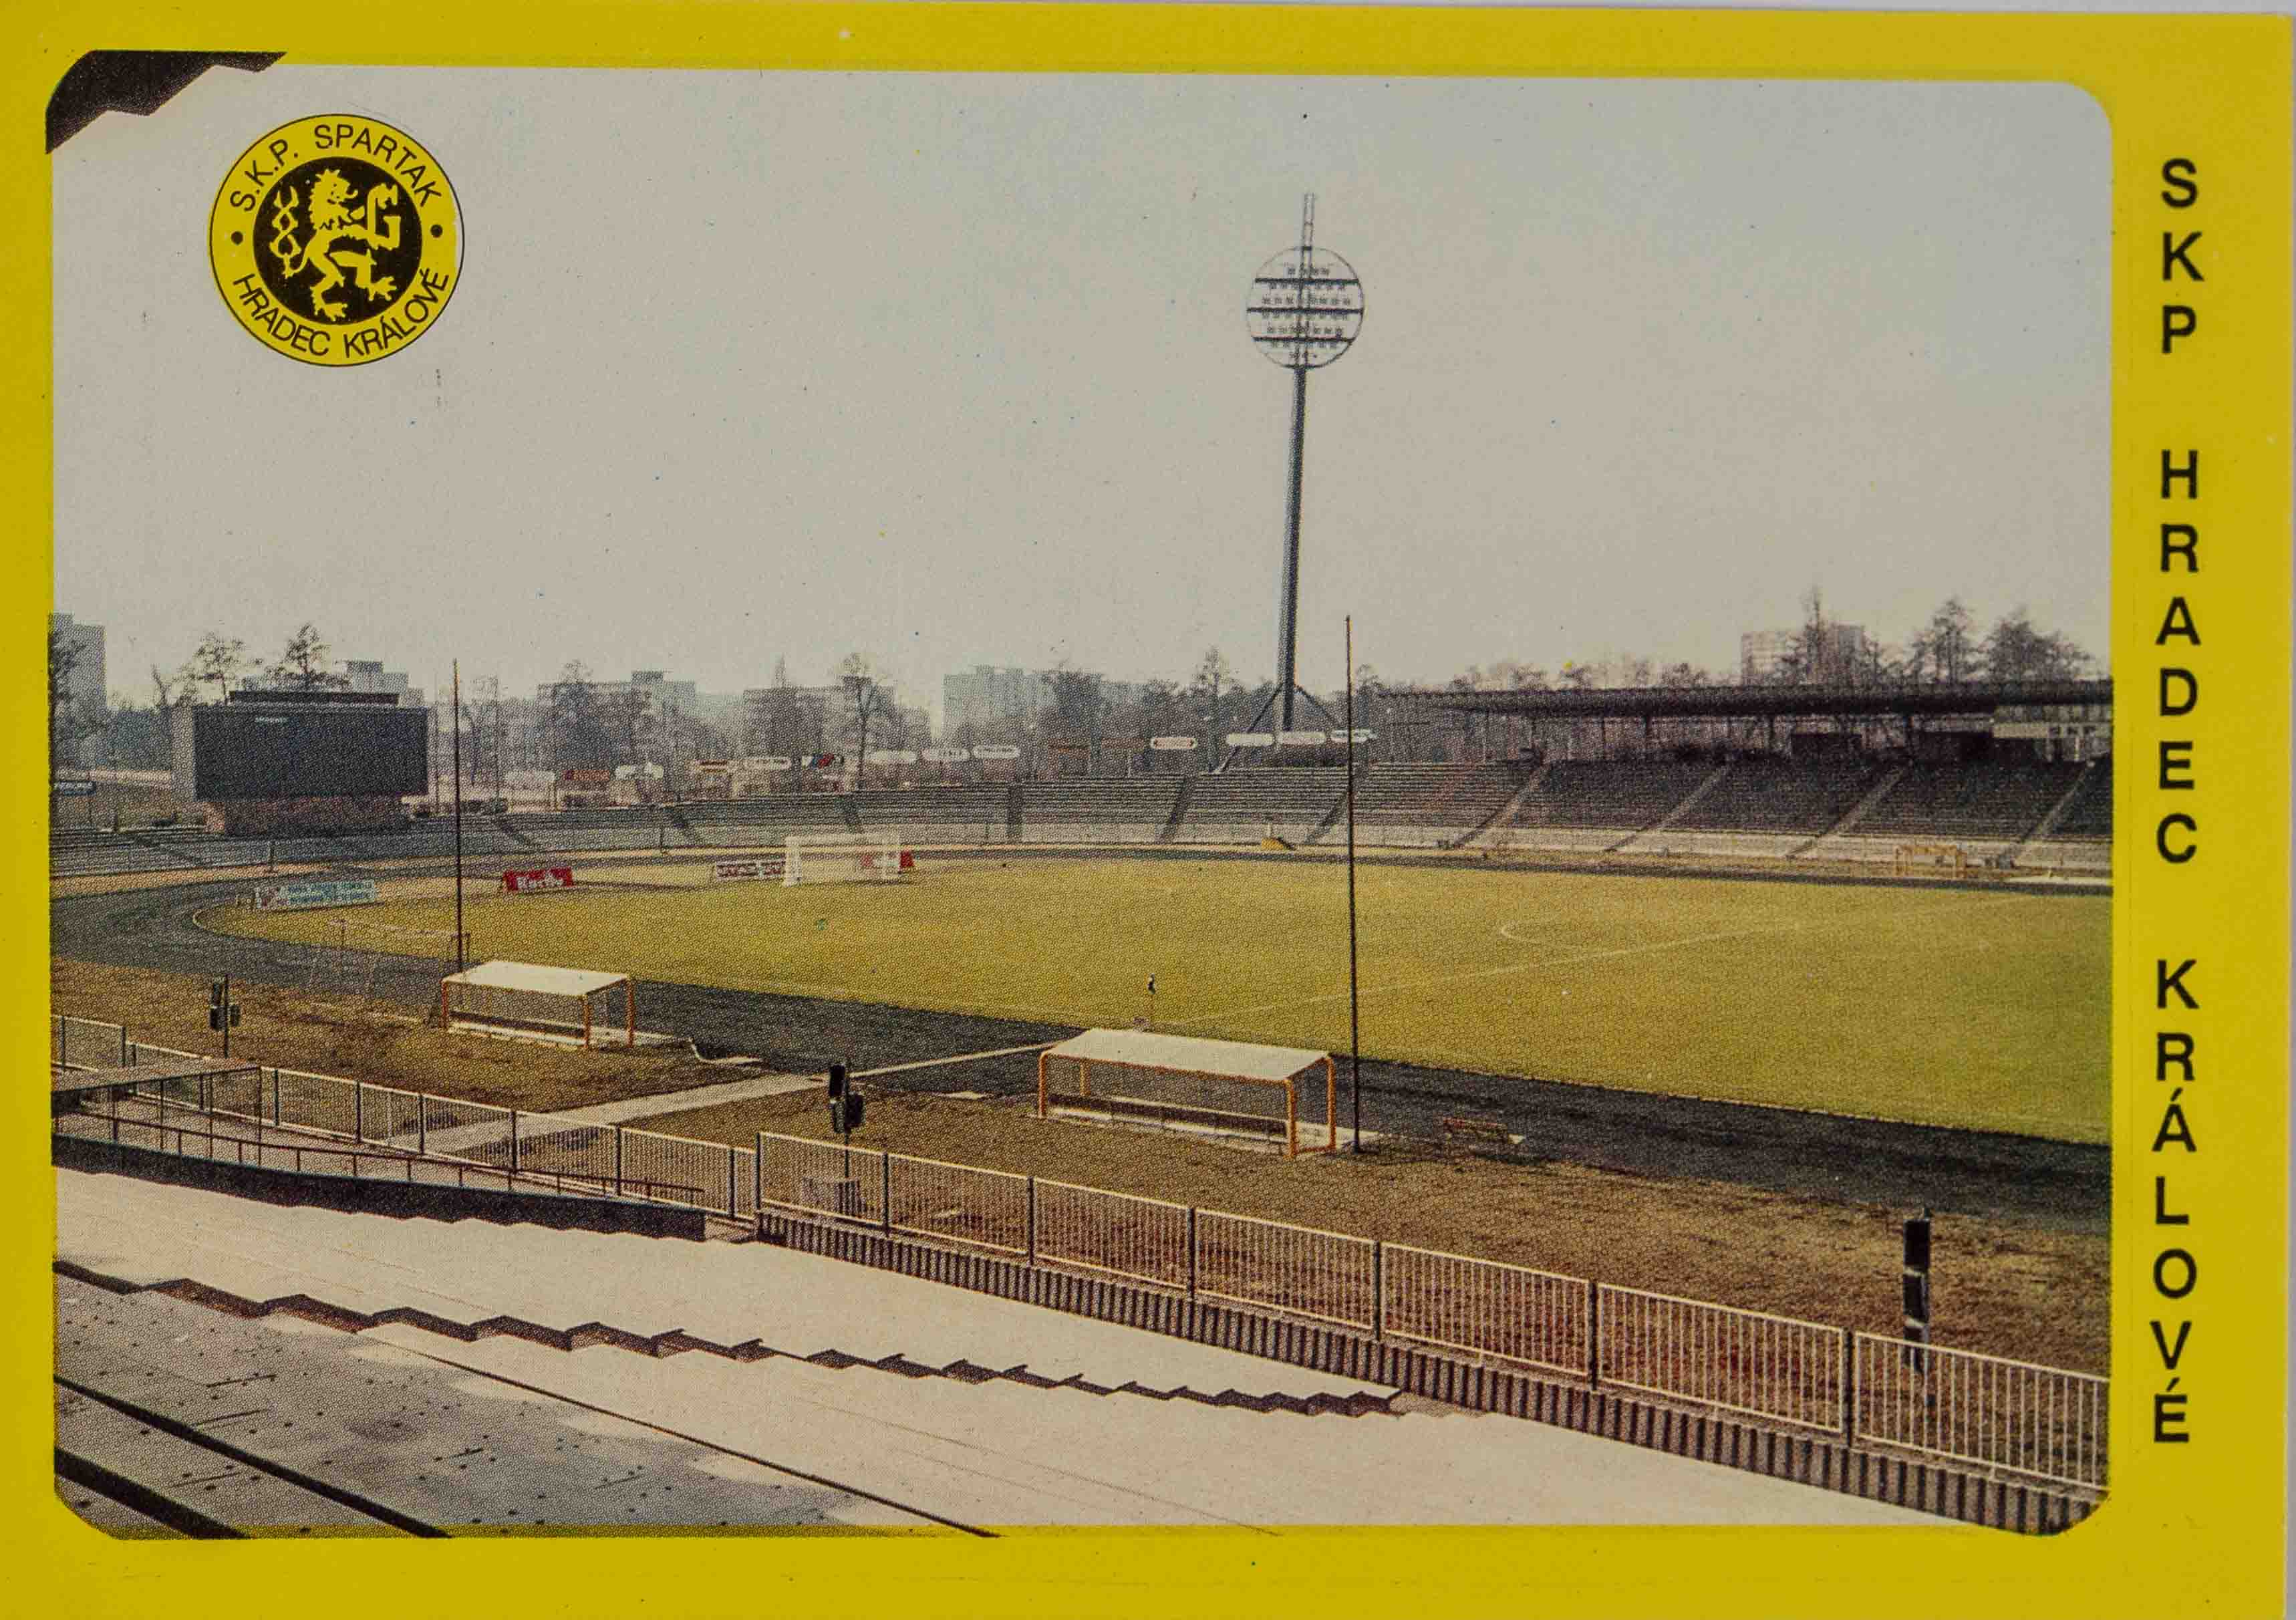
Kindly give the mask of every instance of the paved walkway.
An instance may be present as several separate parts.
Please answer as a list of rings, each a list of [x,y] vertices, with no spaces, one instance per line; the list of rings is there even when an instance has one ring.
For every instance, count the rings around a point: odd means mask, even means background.
[[[598,1125],[621,1124],[669,1114],[800,1091],[824,1084],[822,1074],[753,1073],[740,1079],[662,1094],[628,1098],[559,1113],[556,1116]],[[866,1078],[1033,1053],[1052,1043],[1038,1043],[893,1065],[857,1071],[854,1078]]]
[[[670,1092],[625,1098],[582,1108],[553,1111],[554,1117],[597,1125],[622,1124],[669,1114],[804,1090],[822,1084],[818,1076],[766,1073],[749,1074],[738,1080]]]

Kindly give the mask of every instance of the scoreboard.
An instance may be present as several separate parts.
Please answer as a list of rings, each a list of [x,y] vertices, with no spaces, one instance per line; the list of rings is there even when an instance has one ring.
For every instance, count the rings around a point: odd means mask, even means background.
[[[396,703],[343,701],[343,695],[329,695],[332,701],[263,701],[281,695],[262,694],[219,705],[178,707],[173,716],[174,793],[180,801],[206,802],[365,796],[406,797],[429,792],[429,711]]]

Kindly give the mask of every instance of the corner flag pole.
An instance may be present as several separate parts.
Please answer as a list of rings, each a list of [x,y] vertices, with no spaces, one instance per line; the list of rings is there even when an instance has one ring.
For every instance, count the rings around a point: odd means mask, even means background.
[[[459,660],[452,662],[453,702],[453,769],[455,799],[454,819],[456,973],[467,970],[463,909],[463,839],[460,737]]]
[[[1352,1150],[1359,1154],[1362,1148],[1356,865],[1356,735],[1353,695],[1352,619],[1349,614],[1345,621],[1346,673],[1345,715],[1347,777],[1346,788],[1351,1098],[1354,1139]]]

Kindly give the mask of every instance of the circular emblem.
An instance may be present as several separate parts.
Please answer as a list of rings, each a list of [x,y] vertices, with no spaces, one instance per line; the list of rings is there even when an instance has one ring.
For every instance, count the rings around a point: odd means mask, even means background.
[[[369,117],[332,114],[298,119],[264,136],[237,159],[218,192],[210,217],[210,256],[218,290],[240,325],[264,345],[299,361],[328,366],[360,365],[397,353],[435,324],[460,278],[462,225],[453,188],[435,158],[401,131]]]

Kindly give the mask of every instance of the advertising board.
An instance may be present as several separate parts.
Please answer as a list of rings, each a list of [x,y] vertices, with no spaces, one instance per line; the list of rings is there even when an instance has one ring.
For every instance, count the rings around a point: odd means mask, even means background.
[[[373,878],[300,879],[256,886],[253,894],[253,907],[259,911],[290,910],[380,903],[377,884]]]
[[[574,876],[570,868],[554,868],[504,871],[501,876],[504,892],[529,892],[568,889],[574,886]]]

